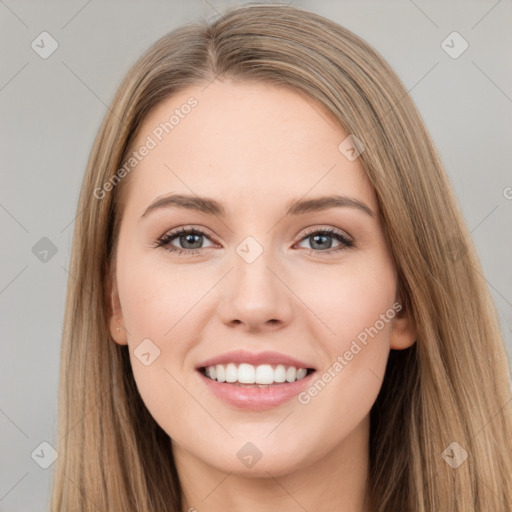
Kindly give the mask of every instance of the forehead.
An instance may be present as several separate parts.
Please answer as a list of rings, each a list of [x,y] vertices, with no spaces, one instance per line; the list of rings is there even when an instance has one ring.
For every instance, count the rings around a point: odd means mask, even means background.
[[[135,150],[146,146],[150,148],[137,164],[130,177],[130,194],[138,202],[147,203],[160,195],[172,192],[183,192],[217,197],[228,205],[230,201],[243,202],[246,207],[262,208],[276,202],[281,203],[310,194],[341,193],[357,197],[375,208],[375,198],[369,182],[359,160],[349,161],[337,147],[348,135],[335,121],[325,107],[292,89],[264,84],[247,82],[238,83],[216,80],[209,85],[192,86],[164,100],[152,110],[141,125],[134,146]]]

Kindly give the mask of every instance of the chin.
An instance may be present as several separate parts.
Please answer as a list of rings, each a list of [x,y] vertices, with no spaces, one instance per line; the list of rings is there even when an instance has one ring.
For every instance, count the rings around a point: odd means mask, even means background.
[[[286,448],[272,447],[266,448],[263,446],[258,447],[256,443],[248,442],[242,443],[235,443],[235,447],[227,453],[219,454],[220,458],[213,460],[205,460],[206,463],[225,473],[230,473],[241,476],[248,476],[256,478],[268,478],[272,476],[276,477],[285,475],[308,466],[313,462],[310,457],[305,458],[302,452],[301,446],[295,447],[288,444]],[[299,458],[298,454],[303,455]]]

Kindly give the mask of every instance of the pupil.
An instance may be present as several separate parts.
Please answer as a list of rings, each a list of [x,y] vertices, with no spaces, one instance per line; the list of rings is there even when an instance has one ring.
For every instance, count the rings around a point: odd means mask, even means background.
[[[322,235],[316,234],[318,235],[313,235],[312,238],[314,242],[313,245],[316,244],[318,239],[323,239],[330,238],[330,237],[326,235]],[[332,244],[332,239],[330,244],[325,242],[322,244],[322,242],[320,242],[320,245],[326,245],[328,246],[326,247],[320,247],[323,248],[330,248]]]
[[[185,245],[188,243],[194,244],[194,239],[195,237],[199,238],[203,235],[192,234],[189,234],[182,236],[182,239],[185,239]],[[197,240],[195,243],[197,244],[198,242]],[[194,248],[199,248],[197,247],[191,247]]]

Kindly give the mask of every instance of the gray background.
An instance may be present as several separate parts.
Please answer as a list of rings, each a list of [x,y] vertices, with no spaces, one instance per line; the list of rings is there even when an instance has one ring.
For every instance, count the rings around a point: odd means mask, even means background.
[[[0,219],[2,236],[0,290],[2,356],[0,362],[0,425],[1,439],[0,486],[0,512],[47,510],[53,466],[43,470],[30,456],[43,440],[55,446],[60,342],[74,214],[82,176],[95,133],[120,81],[134,60],[161,35],[188,21],[215,17],[216,11],[241,2],[215,0],[127,2],[97,0],[48,2],[0,0],[0,38],[3,51],[0,70],[1,168]],[[512,187],[512,96],[512,4],[510,0],[468,2],[416,1],[295,1],[291,4],[312,10],[346,26],[374,46],[395,69],[411,93],[435,141],[477,247],[486,278],[500,316],[509,355],[512,361]],[[60,46],[48,59],[42,59],[30,45],[42,31],[48,31]],[[442,41],[455,30],[469,43],[469,48],[455,60],[441,48]],[[49,237],[58,252],[43,262],[31,250],[42,237]]]

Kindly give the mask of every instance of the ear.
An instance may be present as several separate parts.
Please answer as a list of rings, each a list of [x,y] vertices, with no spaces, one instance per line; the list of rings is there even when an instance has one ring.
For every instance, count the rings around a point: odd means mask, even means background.
[[[112,339],[117,343],[121,345],[128,345],[127,335],[122,314],[117,285],[117,281],[115,271],[113,271],[108,273],[107,284],[107,299],[110,305],[108,315],[109,313],[109,328]]]
[[[408,309],[403,306],[401,301],[397,300],[393,306],[393,309],[397,312],[393,320],[391,337],[390,348],[396,350],[402,350],[410,347],[415,343],[417,336],[416,327]]]

